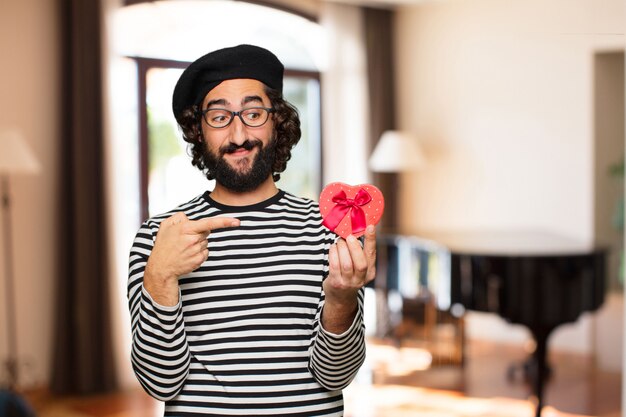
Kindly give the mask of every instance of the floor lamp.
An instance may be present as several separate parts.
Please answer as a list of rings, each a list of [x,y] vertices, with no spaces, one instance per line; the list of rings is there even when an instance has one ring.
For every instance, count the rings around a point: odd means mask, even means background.
[[[4,303],[6,311],[8,354],[4,364],[8,380],[7,384],[10,391],[15,390],[18,380],[17,316],[16,311],[14,286],[13,251],[10,192],[9,185],[9,176],[17,174],[36,174],[40,168],[39,164],[26,142],[17,130],[0,130],[0,186],[2,210],[2,237],[5,290]]]

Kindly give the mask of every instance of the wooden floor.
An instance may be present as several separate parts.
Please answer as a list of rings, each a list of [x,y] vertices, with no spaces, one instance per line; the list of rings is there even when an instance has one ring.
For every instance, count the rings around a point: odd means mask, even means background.
[[[478,415],[483,416],[534,416],[534,400],[527,382],[523,378],[522,366],[529,354],[518,346],[504,345],[474,341],[467,344],[465,366],[439,365],[432,366],[427,370],[409,372],[401,366],[394,372],[374,366],[371,381],[375,386],[416,387],[428,389],[428,395],[441,397],[442,404],[429,406],[440,408],[448,416]],[[544,394],[545,411],[542,415],[560,416],[577,415],[611,417],[621,417],[621,373],[600,371],[595,367],[592,359],[585,355],[552,352],[549,359],[552,372]],[[413,363],[418,369],[421,361],[417,358],[410,358],[410,354],[398,355],[376,345],[368,348],[369,359],[375,361],[377,355],[393,366],[397,362]],[[479,401],[485,411],[478,414],[464,414],[465,411],[453,412],[457,408],[448,404],[456,402],[462,409],[472,402]],[[402,415],[394,410],[388,410],[375,416],[397,416]],[[367,395],[363,394],[356,403],[367,400]],[[420,414],[418,406],[414,416],[431,415],[426,413]],[[419,358],[419,349],[412,353]],[[511,376],[510,370],[518,370]],[[513,409],[520,411],[514,415]],[[402,404],[405,411],[408,405]],[[493,404],[487,405],[487,400]]]
[[[519,347],[473,341],[467,344],[465,366],[435,364],[426,370],[422,369],[427,363],[427,355],[416,349],[396,349],[376,344],[368,347],[368,361],[355,381],[346,391],[346,417],[402,417],[406,416],[487,417],[534,417],[533,404],[529,399],[529,389],[522,377],[511,379],[506,376],[511,365],[523,362],[527,354]],[[602,372],[595,368],[592,360],[586,356],[553,352],[549,357],[552,371],[545,395],[545,407],[542,415],[546,417],[594,416],[603,417],[621,417],[621,373]],[[139,390],[85,398],[54,398],[41,392],[28,393],[27,397],[39,417],[153,417],[160,415],[161,405]]]

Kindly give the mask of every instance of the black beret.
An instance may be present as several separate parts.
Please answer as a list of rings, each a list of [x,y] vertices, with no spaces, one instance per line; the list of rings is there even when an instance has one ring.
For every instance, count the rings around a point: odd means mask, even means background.
[[[284,66],[273,53],[261,47],[250,45],[239,45],[234,47],[225,48],[211,52],[201,57],[192,63],[185,69],[174,88],[173,99],[173,111],[177,121],[184,110],[193,105],[201,104],[208,92],[224,80],[245,78],[259,80],[269,87],[282,92]]]

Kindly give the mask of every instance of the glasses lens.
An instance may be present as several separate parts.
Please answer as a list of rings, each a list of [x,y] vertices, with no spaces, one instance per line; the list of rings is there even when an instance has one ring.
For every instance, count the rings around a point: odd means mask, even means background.
[[[243,109],[241,112],[236,112],[234,113],[225,109],[209,109],[204,111],[204,119],[209,126],[216,128],[222,128],[228,126],[231,122],[235,114],[239,115],[244,124],[250,127],[259,127],[266,123],[272,110],[260,107],[256,108]]]
[[[269,114],[268,110],[264,108],[250,108],[242,111],[241,114],[242,119],[247,126],[254,127],[258,127],[262,125],[267,121]]]
[[[222,109],[210,109],[204,115],[206,123],[211,126],[218,128],[227,126],[230,122],[233,115],[230,111]]]

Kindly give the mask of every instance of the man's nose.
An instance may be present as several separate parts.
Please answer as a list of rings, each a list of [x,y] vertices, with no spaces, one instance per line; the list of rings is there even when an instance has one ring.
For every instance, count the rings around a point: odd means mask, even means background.
[[[231,138],[231,142],[237,145],[242,145],[246,140],[246,127],[243,122],[239,116],[235,116],[232,122],[230,127],[232,132]]]

